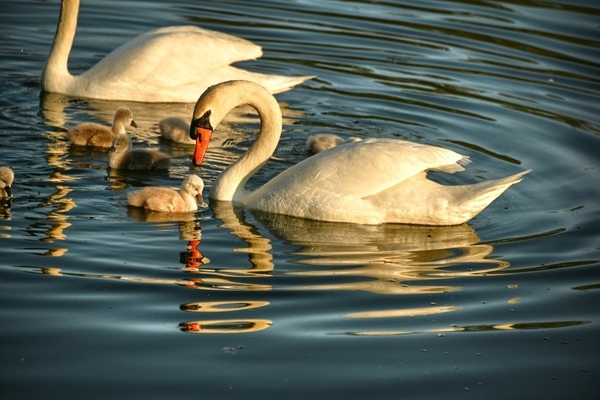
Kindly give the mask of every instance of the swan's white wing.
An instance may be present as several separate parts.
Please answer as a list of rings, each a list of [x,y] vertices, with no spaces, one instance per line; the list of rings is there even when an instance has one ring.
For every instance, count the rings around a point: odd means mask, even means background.
[[[377,207],[369,197],[377,195],[400,184],[410,178],[432,169],[453,172],[463,170],[461,163],[466,163],[468,159],[453,151],[442,148],[393,139],[368,139],[361,142],[344,144],[311,157],[283,172],[263,186],[245,197],[241,202],[248,208],[312,219],[373,224],[385,222],[388,210]]]
[[[467,158],[453,151],[443,148],[394,139],[368,139],[360,142],[344,144],[309,158],[285,171],[265,186],[276,185],[291,186],[297,191],[315,190],[332,192],[341,195],[363,198],[383,191],[423,171],[430,170],[440,170],[448,172],[463,171],[461,164],[468,162]]]
[[[261,47],[241,38],[193,26],[172,26],[153,30],[138,36],[119,47],[109,54],[84,74],[91,78],[95,75],[102,75],[93,78],[100,79],[109,74],[111,79],[116,82],[126,82],[134,77],[136,82],[147,81],[158,87],[162,86],[179,86],[191,83],[191,79],[198,80],[205,77],[189,73],[193,71],[203,71],[206,75],[212,70],[240,61],[258,58],[262,55]]]

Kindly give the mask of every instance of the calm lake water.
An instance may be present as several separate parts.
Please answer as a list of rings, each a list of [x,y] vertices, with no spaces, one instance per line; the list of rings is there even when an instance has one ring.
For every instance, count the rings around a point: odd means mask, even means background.
[[[111,398],[360,399],[504,399],[508,398],[597,399],[600,395],[600,8],[588,1],[420,2],[315,1],[83,1],[70,67],[74,73],[84,71],[117,46],[140,33],[159,26],[194,24],[243,37],[263,46],[263,58],[241,64],[244,68],[269,73],[318,76],[293,90],[276,96],[284,111],[284,133],[275,156],[249,184],[255,187],[308,156],[304,143],[310,133],[336,133],[343,136],[399,138],[450,148],[473,159],[464,173],[431,177],[449,185],[494,179],[530,168],[534,170],[467,225],[439,228],[393,225],[374,227],[321,223],[255,214],[220,203],[194,215],[163,216],[136,212],[125,205],[128,191],[148,185],[177,186],[190,170],[201,175],[209,185],[222,169],[251,145],[258,122],[244,110],[220,129],[202,167],[191,167],[189,148],[158,141],[158,120],[168,116],[191,117],[192,105],[91,101],[55,95],[40,96],[39,76],[53,38],[60,1],[7,0],[2,3],[0,31],[0,163],[15,169],[14,201],[0,208],[0,397],[8,399],[70,398],[103,399]],[[106,153],[70,150],[66,129],[85,120],[109,124],[118,106],[129,106],[139,127],[131,130],[135,145],[156,147],[172,155],[173,167],[166,173],[108,173]]]

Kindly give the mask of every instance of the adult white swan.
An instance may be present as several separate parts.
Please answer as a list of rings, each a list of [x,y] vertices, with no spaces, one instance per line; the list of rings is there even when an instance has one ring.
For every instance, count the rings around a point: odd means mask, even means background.
[[[282,129],[282,118],[278,103],[268,91],[256,84],[245,81],[231,81],[215,85],[203,93],[196,104],[189,135],[197,141],[192,161],[196,166],[201,163],[213,130],[231,109],[239,105],[247,104],[255,108],[260,116],[261,126],[257,138],[248,151],[221,173],[213,184],[209,195],[211,199],[240,203],[249,209],[325,221],[349,222],[363,224],[400,223],[434,225],[451,225],[463,223],[475,216],[511,185],[519,182],[526,171],[501,179],[468,185],[454,186],[441,185],[427,179],[426,173],[430,170],[452,173],[463,170],[469,159],[451,150],[394,139],[367,139],[357,142],[343,144],[306,159],[283,172],[255,191],[249,192],[244,189],[245,183],[266,162],[276,149]]]
[[[273,93],[285,91],[312,77],[308,76],[290,77],[249,72],[229,65],[234,62],[258,58],[262,55],[261,47],[241,38],[192,26],[176,26],[160,28],[140,35],[114,50],[86,72],[75,76],[68,71],[68,59],[76,31],[80,0],[62,0],[60,14],[54,41],[41,77],[41,87],[43,91],[73,96],[109,100],[126,100],[146,102],[196,102],[196,95],[215,83],[233,79],[243,79],[259,83]]]

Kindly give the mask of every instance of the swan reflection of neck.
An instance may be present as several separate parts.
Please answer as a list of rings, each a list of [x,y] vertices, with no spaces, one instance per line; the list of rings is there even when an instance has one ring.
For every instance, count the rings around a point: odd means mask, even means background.
[[[482,243],[473,228],[466,224],[448,227],[387,224],[377,226],[322,222],[267,213],[251,212],[255,219],[273,235],[295,249],[290,253],[298,257],[291,262],[311,267],[285,272],[289,275],[311,277],[354,277],[365,278],[358,281],[311,285],[290,288],[306,290],[360,290],[383,294],[435,293],[457,291],[460,287],[449,285],[427,285],[427,281],[438,281],[459,277],[481,275],[506,268],[510,264],[500,260],[487,258],[495,250],[491,245]],[[260,234],[260,230],[246,221],[244,210],[233,206],[231,202],[211,202],[215,217],[223,221],[222,226],[249,245],[245,248],[234,250],[247,252],[253,267],[252,272],[273,270],[271,241]],[[221,274],[229,272],[231,276],[240,275],[242,271],[228,270],[219,270]]]

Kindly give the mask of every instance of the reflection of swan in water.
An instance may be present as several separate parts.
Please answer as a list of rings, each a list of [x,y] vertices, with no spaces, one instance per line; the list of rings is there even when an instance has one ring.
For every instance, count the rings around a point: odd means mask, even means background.
[[[176,212],[170,213],[149,211],[142,208],[131,207],[126,211],[130,217],[136,221],[150,223],[159,226],[165,224],[178,224],[179,238],[186,241],[195,240],[200,240],[201,236],[201,231],[198,214],[188,212],[180,213]]]
[[[315,269],[292,271],[290,275],[319,277],[330,276],[353,276],[369,278],[367,281],[328,285],[318,285],[301,288],[320,290],[335,289],[364,290],[385,294],[431,293],[459,290],[454,286],[434,286],[422,285],[425,281],[483,274],[506,268],[509,263],[487,258],[493,251],[492,245],[478,243],[480,239],[472,228],[466,224],[448,227],[389,224],[375,226],[322,222],[257,212],[252,213],[275,237],[300,247],[292,253],[301,257],[293,262],[314,267],[327,266],[336,268],[331,270]],[[447,268],[458,265],[462,268],[451,270]],[[403,284],[411,280],[411,285]]]
[[[287,267],[285,274],[292,276],[302,276],[315,278],[352,276],[365,278],[360,281],[310,285],[297,287],[291,286],[284,289],[323,290],[361,290],[384,294],[434,293],[460,290],[457,286],[425,285],[424,281],[449,279],[454,277],[479,275],[508,267],[508,263],[486,258],[494,251],[491,245],[481,243],[475,231],[468,225],[445,227],[386,224],[377,226],[322,222],[266,213],[252,212],[253,217],[272,235],[285,242],[287,246],[298,247],[291,253],[298,258],[290,262],[310,267],[290,271]],[[233,206],[231,202],[215,202],[210,204],[216,218],[225,222],[219,226],[228,229],[231,233],[247,243],[248,247],[243,249],[248,253],[253,267],[251,271],[243,269],[215,269],[212,274],[239,278],[262,276],[258,271],[272,270],[271,241],[260,233],[261,229],[247,222],[242,208]],[[207,275],[212,271],[202,269]],[[323,269],[319,267],[330,267],[335,269]]]
[[[79,10],[79,0],[62,0],[59,19],[54,40],[41,77],[41,86],[43,91],[87,98],[120,100],[124,99],[142,102],[194,102],[198,93],[202,92],[209,86],[219,82],[234,79],[245,79],[258,82],[274,93],[285,91],[312,77],[269,75],[243,70],[229,65],[235,62],[259,58],[262,54],[262,49],[249,41],[223,33],[204,29],[194,26],[175,26],[159,28],[137,36],[108,54],[89,70],[73,77],[68,69],[68,59],[75,36]]]
[[[220,227],[227,229],[235,236],[247,244],[247,247],[240,247],[232,249],[234,252],[243,253],[247,253],[249,261],[252,267],[250,270],[232,270],[228,269],[216,270],[215,273],[226,275],[263,276],[272,274],[274,267],[272,260],[273,256],[270,252],[272,249],[271,241],[259,233],[256,227],[246,221],[243,208],[233,207],[231,203],[227,202],[212,202],[211,207],[215,216],[223,222]]]
[[[187,242],[186,247],[186,251],[180,253],[180,262],[186,265],[185,270],[192,272],[201,266],[210,262],[202,253],[199,249],[201,237],[201,229],[199,220],[195,213],[185,212],[157,212],[131,206],[128,210],[128,215],[138,222],[147,222],[159,226],[177,224],[179,232],[179,239]]]

